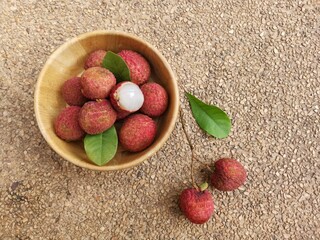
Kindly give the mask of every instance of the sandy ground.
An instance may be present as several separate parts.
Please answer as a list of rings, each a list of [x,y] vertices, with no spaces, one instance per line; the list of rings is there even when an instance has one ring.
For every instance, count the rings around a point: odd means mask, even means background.
[[[87,1],[30,0],[18,1],[0,0],[0,126],[2,130],[0,137],[0,239],[320,239],[320,189],[319,184],[320,126],[319,29],[320,6],[314,1],[257,1],[227,0],[201,1],[126,1]],[[181,93],[186,90],[209,103],[215,104],[226,110],[232,118],[233,126],[231,135],[226,139],[218,140],[208,136],[199,129],[192,117],[185,97],[181,94],[181,102],[186,116],[187,130],[195,146],[196,154],[209,164],[221,156],[233,156],[244,164],[249,174],[246,184],[238,190],[228,193],[222,193],[212,189],[216,208],[214,217],[204,225],[192,225],[182,215],[177,205],[178,195],[184,187],[189,185],[190,152],[179,120],[171,137],[163,148],[152,158],[135,168],[119,172],[95,172],[79,168],[60,158],[47,144],[38,130],[34,115],[33,104],[34,88],[38,74],[49,55],[66,40],[85,32],[99,29],[121,30],[136,34],[157,47],[170,63],[177,76]],[[206,172],[198,164],[196,169],[198,182],[205,180]]]

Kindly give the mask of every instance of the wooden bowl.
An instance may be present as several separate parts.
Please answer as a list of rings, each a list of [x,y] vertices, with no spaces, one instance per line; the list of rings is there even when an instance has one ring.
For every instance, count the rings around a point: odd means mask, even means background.
[[[36,117],[39,128],[42,134],[52,149],[65,159],[78,166],[94,170],[117,170],[132,167],[142,162],[157,152],[164,144],[173,130],[178,115],[179,103],[179,97],[178,88],[175,76],[168,63],[156,48],[143,40],[133,35],[121,32],[113,31],[96,31],[83,34],[67,42],[61,46],[49,57],[42,70],[37,81],[34,98],[35,98],[34,104]],[[55,119],[61,110],[67,106],[61,95],[60,89],[65,80],[71,77],[79,75],[83,70],[85,60],[89,53],[98,49],[110,50],[116,53],[123,49],[130,49],[139,52],[149,61],[152,71],[151,80],[160,83],[167,90],[169,97],[169,103],[167,111],[157,120],[158,128],[157,135],[153,144],[143,151],[136,153],[129,153],[119,148],[115,157],[104,166],[98,166],[94,164],[87,158],[82,141],[74,142],[65,142],[55,135],[53,123]]]

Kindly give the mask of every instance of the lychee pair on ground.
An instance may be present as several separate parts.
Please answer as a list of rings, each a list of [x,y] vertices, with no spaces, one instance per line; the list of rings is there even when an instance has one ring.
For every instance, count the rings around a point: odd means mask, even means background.
[[[179,205],[181,210],[186,217],[193,223],[202,224],[208,221],[211,217],[214,211],[214,204],[212,196],[210,192],[206,189],[208,184],[204,184],[199,187],[189,188],[184,190],[181,194],[179,200]],[[245,181],[247,176],[246,171],[239,161],[234,159],[226,158],[222,158],[215,162],[213,171],[211,172],[210,181],[211,185],[218,190],[223,191],[232,191],[238,188],[243,185]]]
[[[114,125],[116,121],[124,119],[123,123],[118,134],[120,142],[125,149],[132,152],[137,152],[143,150],[152,144],[156,135],[157,127],[155,121],[151,118],[161,116],[165,111],[168,105],[168,95],[165,89],[159,84],[152,82],[146,82],[149,80],[151,71],[150,66],[146,59],[138,53],[130,50],[124,50],[117,54],[125,61],[130,73],[131,81],[124,81],[117,84],[117,80],[112,72],[102,66],[103,60],[107,52],[104,50],[97,50],[89,55],[85,63],[85,70],[80,77],[74,77],[66,81],[63,85],[61,90],[63,98],[69,106],[62,110],[56,119],[54,125],[56,134],[62,139],[68,141],[72,141],[81,140],[87,133],[92,135],[102,133]]]

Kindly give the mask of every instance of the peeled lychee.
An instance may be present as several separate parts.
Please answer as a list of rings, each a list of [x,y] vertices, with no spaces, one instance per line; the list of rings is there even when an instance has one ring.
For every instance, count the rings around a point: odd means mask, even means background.
[[[86,60],[84,67],[86,69],[93,67],[101,67],[102,65],[103,60],[107,52],[104,50],[97,50],[91,53],[90,54]]]
[[[140,85],[144,83],[149,79],[151,72],[150,66],[148,62],[143,56],[138,53],[131,50],[123,50],[117,54],[122,57],[123,61],[124,60],[128,67],[130,72],[130,77],[132,82],[138,84],[136,85]]]
[[[231,191],[236,189],[241,186],[245,182],[247,174],[246,175],[246,171],[244,168],[237,160],[228,158],[222,158],[215,162],[214,166],[214,170],[211,176],[211,184],[217,189],[223,191]]]
[[[117,111],[118,112],[122,112],[124,116],[126,112],[131,113],[136,111],[140,109],[144,101],[144,97],[141,90],[137,84],[127,81],[125,82],[122,82],[116,85],[112,90],[110,94],[110,98],[112,105]]]
[[[190,188],[183,190],[180,196],[179,201],[179,206],[184,215],[193,223],[200,224],[202,224],[208,221],[212,215],[214,210],[214,205],[212,196],[208,190],[206,190],[202,191],[194,188]]]
[[[141,86],[141,90],[144,96],[145,101],[144,102],[140,110],[145,114],[151,117],[157,117],[163,114],[167,108],[168,104],[168,95],[165,89],[160,85],[156,83],[146,83]]]
[[[115,123],[117,115],[116,111],[113,109],[109,101],[107,100],[99,100],[97,101],[92,101],[85,103],[83,107],[81,109],[79,117],[79,122],[81,127],[86,133],[91,134],[98,134],[103,132],[108,129]]]
[[[56,135],[62,139],[68,141],[72,141],[79,140],[86,134],[80,126],[78,121],[80,110],[81,108],[77,106],[71,106],[62,110],[58,116],[55,120],[54,125]]]
[[[61,89],[62,95],[67,104],[73,106],[82,106],[88,99],[85,97],[84,96],[81,91],[80,77],[73,77],[64,82],[64,83]]]
[[[138,152],[143,150],[152,144],[155,138],[157,129],[156,124],[153,119],[145,115],[141,114],[133,114],[126,119],[123,124],[120,130],[119,137],[120,142],[125,149],[131,152]]]
[[[111,90],[116,84],[116,79],[114,75],[108,70],[104,68],[100,67],[93,67],[84,71],[84,72],[81,77],[81,82],[82,92],[84,96],[90,99],[100,99],[107,98],[109,95]]]

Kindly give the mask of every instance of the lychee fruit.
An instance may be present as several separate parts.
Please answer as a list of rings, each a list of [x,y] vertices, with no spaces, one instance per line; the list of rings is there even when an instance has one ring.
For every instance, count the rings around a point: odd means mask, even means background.
[[[92,101],[85,103],[81,109],[79,117],[79,122],[81,127],[86,133],[91,134],[98,134],[103,132],[108,129],[115,123],[117,115],[116,111],[113,109],[109,101],[107,100],[99,100],[95,101]]]
[[[110,98],[112,106],[118,111],[116,112],[121,112],[123,116],[127,113],[129,113],[127,115],[140,109],[144,101],[144,97],[142,92],[138,85],[134,83],[127,81],[118,84],[113,88],[110,94]]]
[[[126,119],[123,124],[120,130],[119,137],[120,142],[125,149],[131,152],[138,152],[143,150],[152,144],[154,140],[156,135],[157,127],[155,121],[146,115],[142,114],[133,114]]]
[[[87,69],[93,67],[101,67],[103,62],[103,60],[107,52],[104,50],[97,50],[90,53],[90,54],[86,60],[85,62],[84,69]]]
[[[168,104],[168,95],[165,89],[160,85],[156,83],[146,83],[141,86],[141,90],[144,96],[145,101],[144,102],[141,108],[141,112],[151,117],[157,117],[163,114],[167,108]]]
[[[81,108],[78,106],[69,106],[64,109],[60,112],[58,116],[55,120],[54,125],[56,135],[62,139],[68,141],[74,141],[79,140],[83,137],[84,137],[85,133],[81,127],[80,126],[78,121],[79,115]]]
[[[125,118],[131,114],[130,112],[124,111],[117,111],[117,120],[121,120]]]
[[[65,101],[68,105],[75,106],[82,106],[88,99],[85,97],[84,96],[81,91],[80,77],[73,77],[64,82],[64,83],[61,89],[62,95]]]
[[[130,72],[130,77],[132,82],[138,84],[136,85],[140,85],[144,83],[149,79],[151,72],[150,66],[148,62],[143,56],[136,52],[131,50],[123,50],[117,54],[124,60],[128,67]]]
[[[81,77],[81,82],[82,92],[84,96],[90,99],[100,99],[107,98],[109,95],[111,90],[116,84],[116,79],[114,75],[108,70],[104,68],[100,67],[93,67],[84,71],[84,72]]]
[[[208,190],[199,190],[195,188],[190,188],[183,190],[180,196],[179,201],[179,206],[184,215],[193,223],[198,224],[202,224],[208,221],[211,217],[213,213],[214,209],[214,204],[212,196]]]
[[[242,185],[243,185],[246,179],[247,174],[245,169],[241,164],[241,163],[234,159],[227,158],[224,158],[220,159],[214,163],[214,170],[212,174],[211,175],[211,184],[217,189],[223,191],[231,191],[236,189]]]

